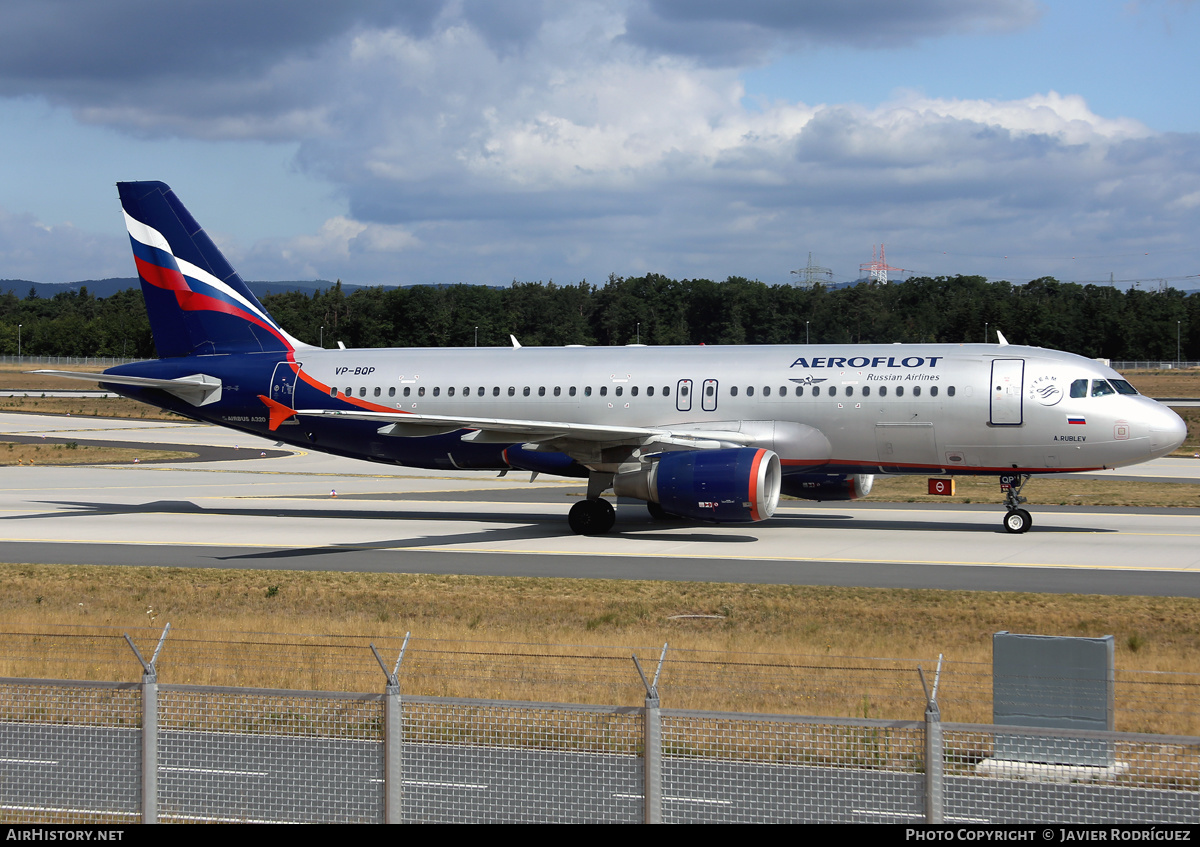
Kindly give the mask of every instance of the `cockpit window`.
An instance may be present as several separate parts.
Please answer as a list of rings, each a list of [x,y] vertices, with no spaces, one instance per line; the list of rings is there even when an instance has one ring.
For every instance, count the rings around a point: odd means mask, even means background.
[[[1137,395],[1138,393],[1136,389],[1127,381],[1119,379],[1111,379],[1107,381],[1116,389],[1119,394],[1128,395]]]
[[[1084,398],[1088,396],[1088,379],[1077,379],[1072,382],[1070,388],[1070,398]]]
[[[1098,379],[1093,379],[1092,384],[1091,396],[1096,397],[1114,394],[1116,390],[1106,380]]]

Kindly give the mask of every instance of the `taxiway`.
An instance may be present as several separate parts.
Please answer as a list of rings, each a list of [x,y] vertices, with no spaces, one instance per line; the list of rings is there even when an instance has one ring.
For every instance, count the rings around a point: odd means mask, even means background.
[[[0,497],[0,561],[304,570],[333,570],[687,580],[793,584],[1200,596],[1200,509],[1036,507],[1034,529],[1019,537],[1002,532],[1000,502],[988,505],[785,502],[768,523],[737,525],[653,522],[641,503],[619,504],[616,530],[604,537],[575,537],[566,526],[566,511],[585,492],[582,483],[541,477],[531,485],[526,474],[445,473],[379,466],[318,454],[292,453],[260,439],[200,424],[0,414],[0,432],[34,439],[117,442],[155,447],[201,445],[202,460],[115,465],[7,467]],[[1200,460],[1166,459],[1120,473],[1200,483]]]

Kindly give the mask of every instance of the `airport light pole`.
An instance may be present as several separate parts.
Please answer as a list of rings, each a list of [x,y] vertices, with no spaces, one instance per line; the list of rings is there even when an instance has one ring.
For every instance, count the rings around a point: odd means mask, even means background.
[[[478,326],[475,326],[474,331],[475,344],[473,345],[478,348]]]
[[[809,327],[810,321],[806,321],[806,345],[810,343],[809,338]]]
[[[1176,366],[1178,369],[1181,365],[1181,321],[1177,321],[1177,359]]]
[[[22,350],[21,349],[21,331],[22,325],[18,323],[18,363],[20,363]]]
[[[323,324],[320,328],[320,336],[319,345],[323,350]]]

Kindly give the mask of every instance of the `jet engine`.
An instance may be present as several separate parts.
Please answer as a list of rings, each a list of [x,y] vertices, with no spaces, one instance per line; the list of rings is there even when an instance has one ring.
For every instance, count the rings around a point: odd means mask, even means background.
[[[845,475],[831,474],[790,474],[782,481],[782,492],[787,495],[804,499],[822,501],[843,501],[859,499],[869,494],[873,484],[874,475],[864,474]]]
[[[780,460],[774,451],[758,448],[729,448],[710,450],[692,450],[665,452],[646,469],[616,475],[613,482],[615,494],[659,504],[665,512],[693,519],[717,522],[749,522],[763,520],[772,516],[778,504],[782,476]]]

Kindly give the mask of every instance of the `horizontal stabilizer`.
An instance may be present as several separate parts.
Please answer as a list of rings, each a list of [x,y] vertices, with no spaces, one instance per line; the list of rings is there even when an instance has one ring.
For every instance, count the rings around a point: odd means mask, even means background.
[[[160,389],[181,399],[193,406],[202,406],[219,401],[221,397],[222,384],[219,378],[203,374],[195,374],[173,379],[125,376],[102,373],[92,373],[49,370],[36,370],[29,373],[96,382],[103,384],[128,386]]]

